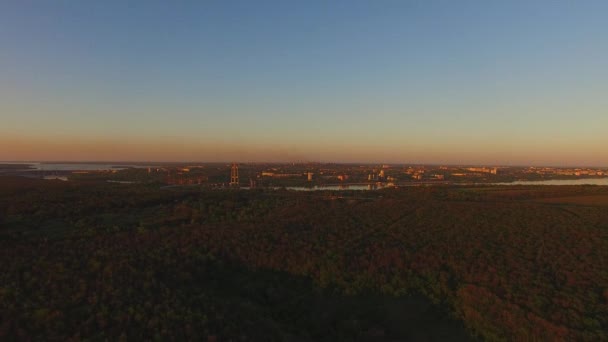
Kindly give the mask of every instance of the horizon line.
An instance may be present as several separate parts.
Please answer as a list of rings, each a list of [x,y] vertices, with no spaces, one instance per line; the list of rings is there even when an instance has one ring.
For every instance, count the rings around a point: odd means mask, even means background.
[[[45,163],[50,164],[54,163],[59,164],[125,164],[129,163],[132,164],[230,164],[234,163],[243,164],[327,164],[350,165],[393,165],[444,166],[458,167],[477,166],[490,166],[499,168],[516,167],[526,168],[535,167],[560,168],[608,168],[608,166],[592,165],[559,165],[537,164],[498,164],[476,163],[464,163],[460,164],[452,163],[438,163],[434,162],[428,163],[406,162],[363,162],[319,161],[239,161],[235,160],[225,161],[194,161],[190,160],[178,161],[162,161],[146,160],[142,161],[126,160],[27,160],[19,161],[17,160],[7,161],[0,160],[0,164],[40,164]]]

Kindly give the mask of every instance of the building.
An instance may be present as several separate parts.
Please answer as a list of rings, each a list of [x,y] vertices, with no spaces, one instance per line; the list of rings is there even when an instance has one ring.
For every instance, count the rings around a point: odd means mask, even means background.
[[[230,185],[233,186],[239,186],[239,182],[238,165],[235,163],[233,163],[231,167],[231,172]]]
[[[349,176],[350,175],[338,175],[338,180],[343,181],[348,180]]]

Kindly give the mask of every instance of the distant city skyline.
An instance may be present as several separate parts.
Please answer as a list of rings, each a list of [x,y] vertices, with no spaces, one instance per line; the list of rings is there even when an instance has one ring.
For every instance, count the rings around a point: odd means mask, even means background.
[[[608,20],[608,1],[547,1],[496,2],[472,1],[354,1],[286,3],[281,1],[181,2],[156,1],[136,2],[7,1],[0,4],[0,161],[113,161],[292,162],[296,161],[473,165],[608,166]]]

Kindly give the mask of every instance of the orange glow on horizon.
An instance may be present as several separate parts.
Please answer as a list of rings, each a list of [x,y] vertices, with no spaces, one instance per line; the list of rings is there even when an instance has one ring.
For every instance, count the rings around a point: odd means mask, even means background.
[[[281,162],[312,161],[335,162],[377,162],[400,163],[521,165],[540,165],[603,166],[608,165],[608,158],[601,154],[601,146],[593,150],[581,148],[575,145],[561,144],[548,147],[519,144],[496,144],[484,146],[471,142],[454,143],[449,148],[439,144],[425,143],[404,144],[401,148],[383,146],[322,144],[290,145],[239,144],[223,141],[189,141],[177,138],[160,138],[156,140],[130,139],[126,138],[113,140],[76,137],[68,137],[47,139],[16,137],[1,137],[0,142],[0,160],[11,161],[147,161],[157,162],[204,161]],[[512,163],[505,164],[505,160]]]

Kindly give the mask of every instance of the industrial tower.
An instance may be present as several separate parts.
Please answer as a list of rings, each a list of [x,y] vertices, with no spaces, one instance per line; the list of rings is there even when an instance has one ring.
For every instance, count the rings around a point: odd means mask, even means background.
[[[231,176],[230,185],[233,186],[239,186],[239,180],[238,169],[238,165],[235,163],[233,163],[231,169]]]

